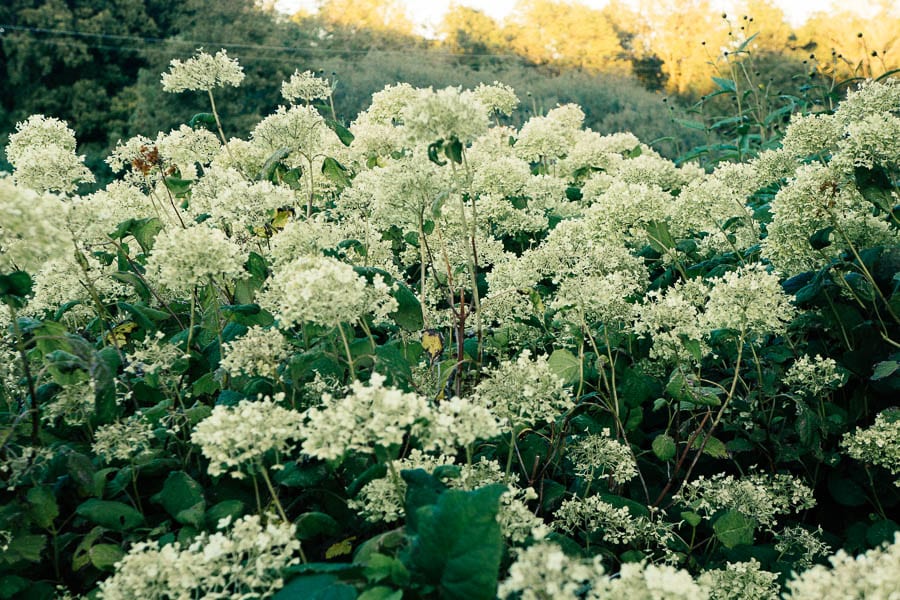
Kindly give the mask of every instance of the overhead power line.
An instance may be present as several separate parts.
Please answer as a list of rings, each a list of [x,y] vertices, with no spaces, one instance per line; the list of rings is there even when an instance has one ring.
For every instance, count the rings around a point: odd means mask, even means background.
[[[182,39],[175,37],[167,38],[112,34],[60,29],[53,29],[6,24],[0,24],[0,38],[8,41],[16,38],[3,36],[6,30],[33,34],[31,41],[67,45],[64,40],[51,40],[36,36],[43,35],[50,36],[127,42],[141,46],[112,45],[97,43],[84,44],[92,48],[111,50],[149,51],[170,49],[155,46],[185,45],[194,48],[216,48],[264,51],[283,53],[343,54],[365,55],[373,53],[386,54],[409,54],[414,52],[419,55],[450,57],[480,57],[524,61],[523,57],[507,53],[467,53],[463,54],[436,50],[370,48],[358,50],[336,50],[316,47],[312,45],[304,46],[271,45]],[[254,58],[262,60],[288,60],[275,57],[244,55],[248,58]]]

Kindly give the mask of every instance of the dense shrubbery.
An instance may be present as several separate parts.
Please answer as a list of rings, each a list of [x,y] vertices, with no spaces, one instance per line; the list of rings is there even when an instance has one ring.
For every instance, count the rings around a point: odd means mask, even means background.
[[[866,81],[834,111],[793,118],[782,143],[747,145],[743,163],[723,163],[711,171],[667,160],[630,134],[601,135],[583,127],[583,110],[566,103],[515,128],[504,124],[519,101],[503,84],[434,90],[390,85],[345,129],[326,108],[330,87],[310,73],[297,73],[281,88],[288,103],[257,123],[246,139],[225,139],[216,105],[168,133],[122,141],[107,160],[119,179],[87,197],[73,192],[90,178],[65,123],[39,115],[20,123],[6,150],[15,172],[0,180],[0,292],[3,300],[2,421],[1,597],[97,594],[104,598],[222,597],[473,598],[727,598],[824,597],[826,589],[872,598],[900,588],[896,512],[900,313],[897,199],[900,84]],[[212,102],[220,86],[241,84],[244,72],[226,53],[173,62],[162,83],[167,92],[194,90]]]

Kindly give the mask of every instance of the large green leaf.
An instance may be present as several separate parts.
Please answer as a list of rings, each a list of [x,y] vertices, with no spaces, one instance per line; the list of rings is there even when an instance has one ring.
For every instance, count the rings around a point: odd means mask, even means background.
[[[500,527],[496,518],[500,497],[506,490],[505,486],[497,484],[472,491],[450,490],[441,493],[436,504],[420,507],[417,511],[417,529],[412,541],[407,564],[414,576],[439,589],[439,597],[449,600],[491,600],[496,597],[498,575],[503,549]]]
[[[403,282],[397,281],[386,271],[372,267],[354,267],[355,271],[371,283],[376,275],[381,275],[385,283],[395,287],[391,293],[398,303],[398,309],[389,315],[400,327],[409,331],[420,331],[424,326],[421,305],[415,294]]]
[[[120,502],[89,499],[76,508],[76,514],[93,523],[115,531],[125,531],[133,529],[145,522],[142,514],[130,506]]]
[[[755,520],[735,510],[729,510],[720,516],[715,522],[713,526],[716,537],[725,547],[730,549],[740,545],[749,545],[753,543],[756,524]]]
[[[354,587],[345,583],[341,582],[339,578],[331,574],[313,574],[294,578],[277,593],[273,596],[273,600],[354,600],[358,597]]]
[[[169,474],[160,492],[152,497],[152,501],[163,506],[166,511],[180,523],[197,527],[202,527],[206,505],[202,486],[183,471],[176,471]]]
[[[553,351],[548,360],[548,366],[551,372],[562,379],[566,385],[573,385],[579,381],[581,372],[581,362],[573,353],[565,349],[557,349]]]

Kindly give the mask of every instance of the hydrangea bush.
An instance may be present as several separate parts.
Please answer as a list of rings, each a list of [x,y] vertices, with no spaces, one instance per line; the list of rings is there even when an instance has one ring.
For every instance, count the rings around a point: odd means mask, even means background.
[[[0,598],[295,598],[760,598],[893,597],[900,585],[897,393],[900,389],[900,163],[895,142],[900,126],[900,86],[896,80],[862,82],[833,112],[794,115],[782,141],[711,169],[670,162],[628,133],[603,136],[584,128],[581,108],[565,104],[516,127],[504,121],[519,101],[514,90],[497,82],[470,90],[387,86],[355,120],[343,124],[328,110],[332,84],[299,69],[281,88],[286,102],[242,138],[226,138],[214,93],[244,80],[236,58],[200,51],[187,61],[173,60],[161,83],[169,93],[205,93],[211,108],[173,131],[122,140],[108,161],[120,178],[92,194],[78,194],[80,184],[93,181],[64,122],[38,114],[19,124],[6,149],[14,173],[0,177],[0,416]]]

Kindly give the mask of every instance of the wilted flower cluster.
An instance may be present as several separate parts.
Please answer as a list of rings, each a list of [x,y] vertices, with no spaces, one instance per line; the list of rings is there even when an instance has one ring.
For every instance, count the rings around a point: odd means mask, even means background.
[[[214,88],[228,86],[238,87],[244,78],[243,70],[237,60],[229,58],[226,50],[220,50],[213,56],[199,49],[195,56],[185,61],[174,59],[170,62],[169,71],[163,74],[161,79],[163,91],[178,93],[188,90],[201,91],[210,91]]]
[[[293,442],[301,438],[301,414],[279,406],[280,395],[274,399],[266,397],[256,401],[243,400],[235,406],[216,405],[209,416],[195,426],[190,440],[199,446],[203,455],[210,461],[208,471],[213,477],[229,472],[233,477],[242,478],[244,469],[255,470],[268,452],[283,453],[293,448]]]
[[[737,479],[732,476],[719,473],[709,477],[701,476],[685,484],[677,496],[680,501],[694,510],[710,516],[719,510],[734,510],[754,519],[762,526],[771,527],[777,524],[777,516],[812,508],[816,504],[812,490],[798,478],[784,474],[767,475],[760,473],[751,474]]]
[[[156,541],[137,542],[116,566],[116,572],[100,584],[99,597],[105,600],[131,600],[135,598],[158,600],[173,598],[200,598],[228,600],[235,598],[268,598],[284,585],[285,568],[298,563],[300,543],[295,536],[295,525],[281,522],[270,517],[266,524],[258,514],[237,519],[230,527],[230,517],[219,522],[220,531],[212,534],[200,533],[188,546],[175,542],[163,545]]]
[[[895,476],[900,474],[900,409],[889,409],[880,413],[871,427],[864,429],[858,429],[854,432],[845,435],[841,443],[849,456],[861,461],[884,467]],[[895,483],[900,487],[900,478]]]

